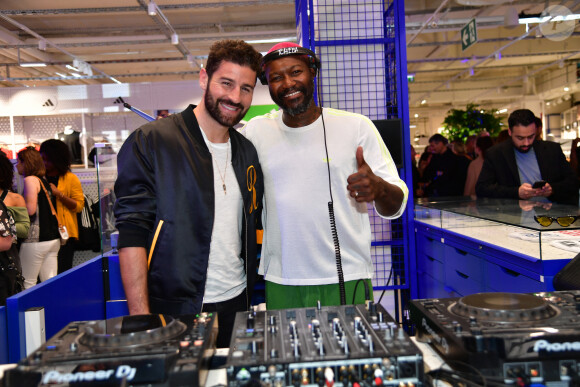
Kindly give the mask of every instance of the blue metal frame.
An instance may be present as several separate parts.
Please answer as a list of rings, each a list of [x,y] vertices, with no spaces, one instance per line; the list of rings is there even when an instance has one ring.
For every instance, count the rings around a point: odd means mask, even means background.
[[[384,48],[385,78],[383,94],[385,104],[375,117],[360,111],[355,112],[366,114],[371,119],[400,118],[403,126],[403,153],[404,163],[399,172],[409,187],[412,187],[412,172],[410,154],[410,143],[406,57],[406,47],[404,17],[404,2],[400,0],[392,0],[385,9],[385,0],[380,0],[370,5],[376,9],[378,4],[382,11],[381,15],[372,14],[362,9],[344,7],[354,11],[352,18],[360,22],[361,18],[375,22],[381,18],[384,27],[382,36],[378,36],[376,26],[367,36],[364,30],[353,31],[352,36],[357,35],[356,39],[345,39],[341,37],[352,35],[346,33],[342,34],[341,28],[334,24],[327,30],[321,29],[323,17],[319,10],[328,5],[333,5],[331,0],[318,2],[315,9],[313,0],[296,0],[297,35],[299,44],[312,50],[320,56],[323,65],[318,80],[329,76],[330,68],[333,64],[337,69],[343,62],[325,60],[324,49],[337,47],[334,52],[347,56],[361,47],[360,51],[366,54],[367,50],[372,51],[372,45],[380,45]],[[403,236],[398,240],[374,240],[372,246],[391,246],[391,268],[400,265],[395,256],[399,250],[403,250],[402,264],[400,274],[404,276],[400,285],[375,286],[375,290],[394,289],[410,289],[411,297],[416,297],[417,291],[413,203],[414,199],[411,188],[405,213],[400,219],[391,221],[391,228],[401,227]],[[325,88],[322,88],[320,98],[325,106],[340,107],[332,106],[332,101],[324,101]],[[353,69],[356,65],[364,67],[364,59],[352,64]],[[348,96],[355,100],[362,97],[353,93]],[[342,35],[335,38],[324,39],[320,36],[332,36]],[[368,66],[371,70],[374,64],[369,61]],[[346,19],[352,15],[343,14]],[[337,6],[345,6],[344,1]],[[344,51],[340,51],[340,47],[345,47]],[[335,79],[341,80],[336,75]]]

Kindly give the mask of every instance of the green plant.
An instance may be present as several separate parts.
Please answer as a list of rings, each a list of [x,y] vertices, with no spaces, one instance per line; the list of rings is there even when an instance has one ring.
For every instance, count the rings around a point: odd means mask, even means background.
[[[449,110],[448,114],[443,122],[443,134],[451,141],[458,139],[464,140],[471,135],[476,135],[482,131],[487,130],[491,136],[496,136],[501,130],[501,118],[496,115],[497,109],[487,110],[478,109],[478,105],[472,104],[468,104],[465,110],[453,109]]]

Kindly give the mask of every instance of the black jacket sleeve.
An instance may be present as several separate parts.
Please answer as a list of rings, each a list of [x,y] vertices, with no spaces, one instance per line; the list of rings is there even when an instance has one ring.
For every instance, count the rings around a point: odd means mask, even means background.
[[[516,177],[509,168],[510,162],[506,157],[504,150],[505,144],[498,144],[488,150],[478,179],[476,185],[476,195],[479,197],[502,198],[508,198],[519,199],[518,189],[520,185],[519,176]],[[512,164],[515,164],[515,156]]]
[[[133,132],[124,143],[117,156],[117,163],[118,175],[114,187],[116,198],[114,209],[116,220],[116,226],[119,231],[119,238],[118,247],[147,247],[149,237],[153,229],[156,213],[156,195],[155,174],[151,158],[154,157],[154,151],[149,147],[146,135],[141,128]]]

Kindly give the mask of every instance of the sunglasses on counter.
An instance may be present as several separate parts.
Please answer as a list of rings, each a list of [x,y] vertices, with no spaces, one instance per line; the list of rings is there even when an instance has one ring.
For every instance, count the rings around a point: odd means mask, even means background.
[[[573,224],[576,220],[580,218],[577,214],[576,216],[570,215],[567,216],[553,217],[545,215],[534,215],[535,221],[544,227],[549,227],[555,220],[561,227],[567,227]]]

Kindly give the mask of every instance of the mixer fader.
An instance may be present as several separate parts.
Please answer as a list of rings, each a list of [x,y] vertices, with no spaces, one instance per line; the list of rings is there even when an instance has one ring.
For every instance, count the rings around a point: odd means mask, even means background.
[[[227,365],[229,387],[235,387],[258,383],[263,385],[284,386],[315,385],[322,386],[381,386],[418,386],[423,384],[423,361],[421,353],[403,330],[395,323],[382,306],[371,303],[367,306],[357,305],[273,310],[258,312],[237,313]]]

